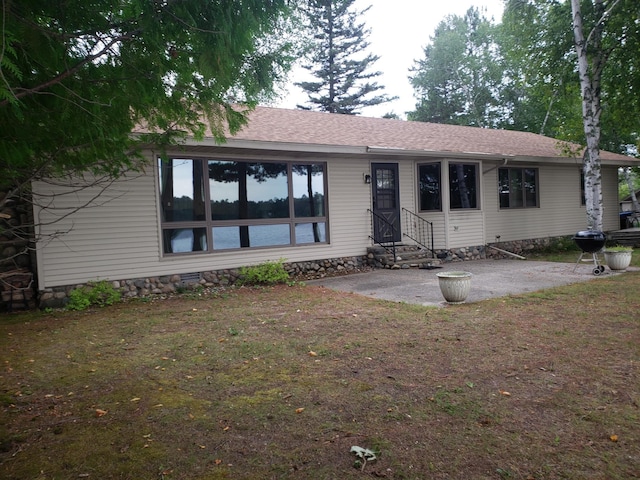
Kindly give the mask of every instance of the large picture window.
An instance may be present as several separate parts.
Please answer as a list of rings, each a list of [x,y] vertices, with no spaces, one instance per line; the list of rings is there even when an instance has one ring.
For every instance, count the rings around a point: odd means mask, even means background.
[[[195,252],[207,252],[240,248],[261,247],[322,243],[327,242],[327,226],[325,188],[325,163],[295,163],[259,162],[173,158],[158,161],[160,185],[163,250],[165,254],[173,254]]]
[[[478,208],[478,201],[477,197],[478,193],[478,164],[449,163],[449,182],[450,204],[450,209],[474,209]]]
[[[532,208],[538,206],[538,190],[537,186],[538,180],[538,170],[533,168],[500,168],[498,172],[499,176],[499,190],[500,208]]]

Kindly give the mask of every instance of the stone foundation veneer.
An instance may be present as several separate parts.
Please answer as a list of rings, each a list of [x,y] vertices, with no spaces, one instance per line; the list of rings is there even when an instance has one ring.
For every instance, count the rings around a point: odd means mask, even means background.
[[[229,286],[235,284],[240,277],[240,268],[201,272],[189,274],[178,274],[136,279],[116,280],[107,279],[114,287],[122,292],[125,299],[155,295],[170,295],[180,291],[197,288],[216,288]],[[284,267],[292,279],[301,281],[322,278],[327,276],[359,272],[368,268],[366,255],[361,257],[349,257],[301,262],[284,263]],[[68,301],[68,296],[71,291],[82,286],[83,284],[51,288],[40,292],[39,299],[39,308],[63,308]]]
[[[115,288],[121,290],[124,298],[146,297],[152,295],[168,295],[187,289],[198,287],[209,288],[224,287],[232,285],[238,281],[240,269],[215,270],[184,275],[179,274],[136,279],[116,280],[109,280]],[[292,280],[302,281],[322,278],[328,276],[360,272],[375,267],[373,260],[366,255],[359,257],[348,257],[302,262],[283,263]],[[484,259],[514,258],[509,255],[483,245],[481,246],[459,248],[437,252],[448,254],[443,262],[453,262]],[[550,247],[559,238],[543,238],[537,239],[495,243],[491,245],[516,254],[525,256],[530,252]],[[67,304],[69,292],[83,285],[74,285],[47,289],[39,293],[39,308],[61,308]]]

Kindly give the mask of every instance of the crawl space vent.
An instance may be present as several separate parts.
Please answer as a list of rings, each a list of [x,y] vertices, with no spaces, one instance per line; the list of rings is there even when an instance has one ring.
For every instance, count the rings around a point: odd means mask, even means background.
[[[188,285],[192,284],[197,283],[201,280],[201,274],[199,273],[186,273],[180,275],[181,284],[184,285]]]

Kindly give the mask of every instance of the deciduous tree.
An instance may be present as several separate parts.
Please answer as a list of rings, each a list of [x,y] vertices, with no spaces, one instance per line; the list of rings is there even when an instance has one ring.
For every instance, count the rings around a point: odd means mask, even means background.
[[[500,101],[500,94],[503,77],[502,61],[495,40],[495,26],[477,8],[471,7],[464,16],[450,15],[438,25],[430,43],[424,48],[424,58],[415,62],[410,79],[418,101],[415,111],[409,113],[408,118],[412,120],[494,128],[504,123],[505,113]]]
[[[503,19],[503,36],[501,41],[519,90],[515,112],[523,113],[527,123],[518,122],[518,128],[533,131],[540,127],[537,132],[586,145],[584,156],[585,189],[587,212],[587,226],[602,230],[601,183],[599,152],[601,148],[625,154],[635,151],[640,130],[640,119],[633,112],[640,110],[640,101],[637,92],[640,87],[640,56],[640,4],[632,0],[508,0]]]

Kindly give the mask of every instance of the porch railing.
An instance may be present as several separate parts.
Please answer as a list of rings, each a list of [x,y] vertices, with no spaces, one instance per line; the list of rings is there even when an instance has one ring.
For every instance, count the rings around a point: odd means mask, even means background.
[[[392,239],[396,238],[396,229],[392,223],[382,216],[374,212],[370,209],[367,209],[370,215],[371,223],[371,233],[369,237],[373,242],[386,250],[388,252],[393,254],[394,264],[397,260],[396,249],[396,241]],[[391,241],[388,242],[381,239],[376,239],[376,222],[381,222],[377,225],[382,225],[386,227],[385,230],[392,232]]]
[[[404,216],[404,230],[403,235],[409,238],[419,245],[423,248],[429,250],[435,259],[436,254],[434,247],[434,240],[433,223],[426,220],[413,212],[402,207],[402,211]]]

